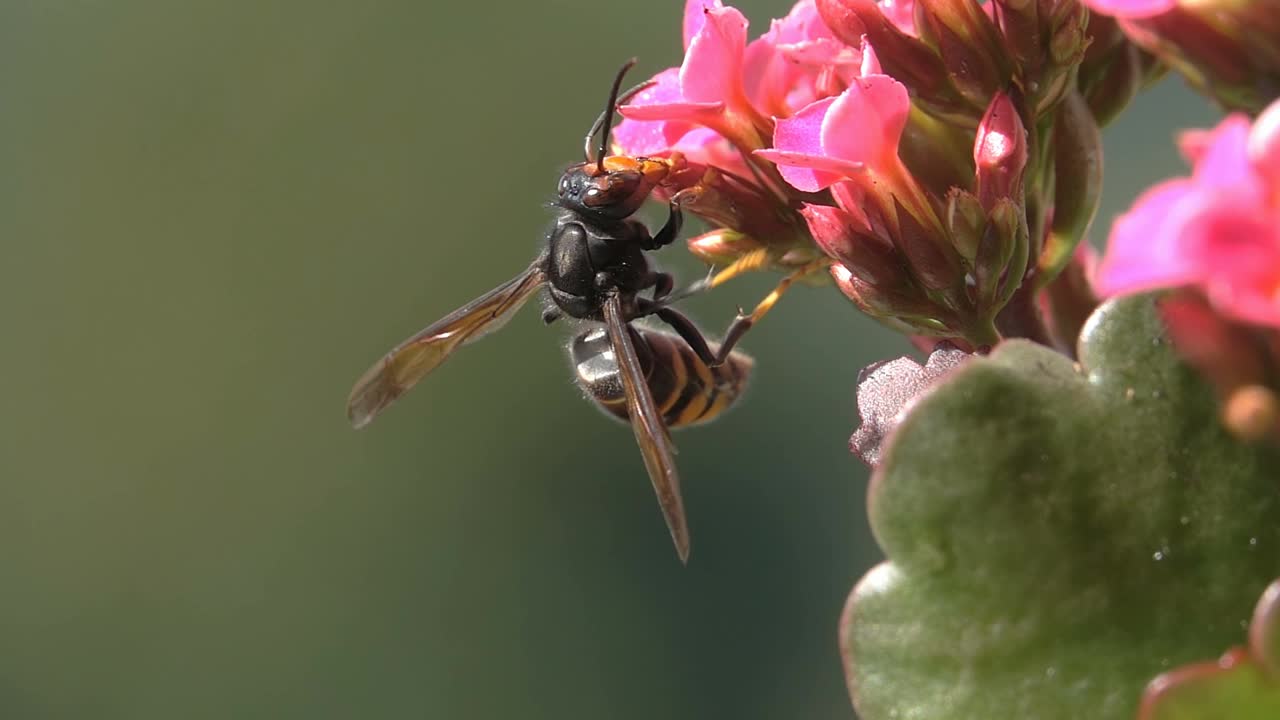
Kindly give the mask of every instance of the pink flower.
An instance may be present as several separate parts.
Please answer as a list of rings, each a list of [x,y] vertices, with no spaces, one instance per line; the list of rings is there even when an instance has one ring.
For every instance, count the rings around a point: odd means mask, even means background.
[[[818,14],[814,0],[799,0],[786,17],[772,22],[770,30],[747,46],[744,67],[744,83],[753,106],[763,114],[778,117],[787,117],[817,99],[837,94],[857,75],[862,53],[836,39]]]
[[[715,0],[686,0],[683,21],[684,58],[680,67],[659,72],[648,87],[619,108],[624,120],[613,130],[615,151],[628,155],[655,156],[681,155],[689,164],[703,167],[707,172],[683,187],[669,182],[664,192],[682,191],[683,207],[717,226],[732,230],[752,241],[723,244],[718,236],[698,245],[707,245],[705,256],[723,260],[726,252],[745,249],[751,244],[768,248],[775,258],[784,258],[791,249],[802,250],[795,258],[813,251],[798,209],[801,198],[782,179],[775,165],[751,152],[769,146],[777,118],[784,118],[820,99],[841,93],[860,73],[864,53],[838,40],[825,25],[813,0],[798,0],[786,17],[774,21],[764,35],[747,43],[747,19],[736,9]]]
[[[681,68],[664,71],[654,78],[656,85],[621,108],[622,115],[632,121],[647,121],[661,123],[661,129],[635,127],[625,122],[618,127],[617,143],[628,155],[636,152],[630,142],[638,135],[652,137],[655,131],[672,143],[694,126],[708,127],[741,147],[760,147],[758,127],[766,124],[750,103],[743,82],[743,69],[748,22],[736,8],[722,6],[719,0],[688,0],[684,16],[685,56]]]
[[[1208,134],[1194,133],[1183,143],[1195,167],[1191,177],[1165,181],[1146,191],[1113,226],[1105,258],[1099,270],[1099,291],[1108,295],[1179,286],[1198,287],[1221,313],[1245,322],[1280,327],[1280,102],[1272,104],[1252,127],[1244,115],[1231,115]]]
[[[1084,4],[1096,12],[1120,18],[1142,18],[1149,17],[1163,13],[1176,7],[1178,0],[1084,0]]]
[[[664,70],[653,78],[653,85],[620,109],[625,119],[618,127],[614,138],[620,152],[635,155],[654,155],[676,150],[697,159],[710,136],[685,137],[695,127],[708,128],[746,152],[762,147],[772,127],[769,117],[786,117],[817,99],[840,93],[857,74],[862,54],[834,37],[817,12],[814,0],[799,0],[786,17],[774,21],[766,34],[747,44],[747,20],[737,9],[723,5],[717,0],[686,0],[683,25],[685,54],[681,67]]]
[[[777,120],[774,133],[774,149],[756,151],[758,155],[776,163],[784,179],[799,190],[807,192],[820,191],[843,179],[864,185],[880,176],[893,180],[906,173],[897,154],[898,145],[910,108],[907,90],[902,84],[881,73],[874,52],[867,46],[863,59],[862,76],[837,97],[819,100],[807,106],[791,117]]]

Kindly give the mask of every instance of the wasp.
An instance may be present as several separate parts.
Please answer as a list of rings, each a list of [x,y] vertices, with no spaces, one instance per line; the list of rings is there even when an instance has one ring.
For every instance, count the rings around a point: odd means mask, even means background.
[[[671,306],[674,278],[652,268],[645,254],[673,243],[682,227],[681,191],[671,194],[667,221],[655,234],[633,216],[652,193],[684,168],[680,159],[608,155],[609,137],[623,77],[635,59],[625,64],[614,79],[607,106],[586,136],[585,161],[566,168],[558,183],[555,220],[542,251],[520,274],[420,331],[390,351],[357,380],[348,400],[348,418],[360,429],[464,345],[498,329],[535,293],[546,286],[550,300],[542,319],[549,324],[565,316],[597,325],[573,338],[568,349],[578,382],[596,406],[630,423],[680,560],[687,563],[690,541],[669,429],[714,419],[740,397],[752,366],[750,358],[732,349],[744,328],[740,322],[722,344],[709,343],[692,321]],[[654,317],[674,329],[674,334],[632,325],[635,319]],[[600,133],[599,151],[593,154],[592,139]],[[644,88],[643,84],[626,92],[621,101]]]

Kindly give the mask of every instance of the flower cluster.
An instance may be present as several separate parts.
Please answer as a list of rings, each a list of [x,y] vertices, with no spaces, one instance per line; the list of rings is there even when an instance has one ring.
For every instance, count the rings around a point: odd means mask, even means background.
[[[958,338],[974,346],[990,345],[1003,336],[1044,337],[1034,297],[1068,264],[1094,213],[1100,178],[1099,139],[1092,97],[1128,97],[1105,72],[1090,73],[1088,89],[1078,81],[1089,43],[1088,14],[1078,2],[944,1],[802,0],[758,38],[748,41],[748,22],[741,12],[716,0],[687,0],[683,25],[685,55],[680,66],[657,73],[649,87],[625,104],[614,142],[619,153],[650,156],[679,155],[708,171],[692,180],[686,207],[718,228],[690,242],[692,251],[710,262],[731,262],[753,252],[768,254],[757,266],[793,267],[812,262],[817,250],[833,261],[830,272],[838,287],[866,313],[912,334]]]

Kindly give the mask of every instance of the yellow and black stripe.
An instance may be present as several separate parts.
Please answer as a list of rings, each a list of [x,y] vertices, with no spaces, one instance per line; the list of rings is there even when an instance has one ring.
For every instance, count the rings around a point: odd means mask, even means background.
[[[745,389],[754,361],[744,353],[734,350],[723,365],[713,370],[707,367],[688,344],[677,335],[633,325],[636,351],[644,371],[648,388],[668,427],[675,428],[707,422],[719,416],[739,398]],[[577,381],[594,403],[604,411],[623,420],[629,419],[624,392],[607,335],[603,329],[593,329],[578,335],[570,344],[570,355]],[[713,343],[710,347],[714,353],[719,347]]]

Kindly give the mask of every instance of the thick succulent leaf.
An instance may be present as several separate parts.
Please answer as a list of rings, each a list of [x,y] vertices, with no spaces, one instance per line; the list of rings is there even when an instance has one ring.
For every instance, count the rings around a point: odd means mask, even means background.
[[[1186,666],[1159,676],[1149,685],[1139,714],[1139,720],[1218,720],[1225,717],[1234,720],[1274,720],[1280,717],[1280,638],[1280,579],[1270,585],[1256,607],[1249,630],[1249,646],[1231,650],[1217,661]]]
[[[863,578],[850,597],[841,628],[849,685],[863,720],[1035,718],[1042,720],[1132,718],[1147,680],[1174,667],[1214,656],[1238,640],[1262,589],[1280,573],[1280,452],[1237,443],[1218,426],[1213,392],[1173,354],[1149,297],[1108,302],[1093,315],[1081,336],[1078,364],[1045,347],[1019,341],[1005,342],[988,357],[969,360],[912,404],[888,441],[868,494],[872,529],[890,559]]]

